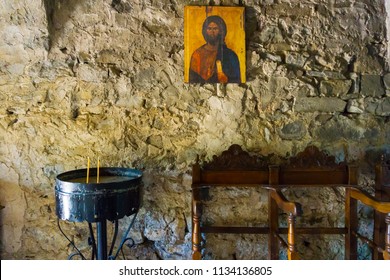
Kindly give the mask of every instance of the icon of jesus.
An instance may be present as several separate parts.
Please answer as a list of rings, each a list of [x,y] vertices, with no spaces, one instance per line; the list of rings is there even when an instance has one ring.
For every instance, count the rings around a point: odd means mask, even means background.
[[[189,82],[194,83],[241,83],[240,66],[238,57],[236,53],[226,45],[225,40],[227,29],[225,21],[219,16],[214,15],[206,17],[202,27],[202,33],[205,43],[192,53],[189,68]]]

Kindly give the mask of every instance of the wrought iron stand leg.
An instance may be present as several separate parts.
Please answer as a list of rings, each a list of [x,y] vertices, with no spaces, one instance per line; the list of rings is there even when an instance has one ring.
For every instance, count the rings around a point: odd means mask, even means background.
[[[96,223],[97,228],[97,260],[107,260],[107,229],[106,227],[107,223],[105,219],[103,221],[99,222]]]

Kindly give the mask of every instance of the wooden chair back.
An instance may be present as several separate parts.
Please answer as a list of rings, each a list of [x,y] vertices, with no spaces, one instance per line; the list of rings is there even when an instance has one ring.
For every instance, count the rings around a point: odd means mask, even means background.
[[[203,202],[206,194],[209,188],[220,187],[227,187],[231,186],[238,187],[243,186],[248,187],[260,187],[268,184],[269,174],[267,162],[264,158],[253,156],[246,152],[238,145],[232,145],[229,149],[225,151],[219,156],[214,156],[210,162],[206,162],[200,165],[199,158],[193,167],[192,178],[192,239],[193,259],[201,259],[201,242],[201,233],[247,233],[268,234],[268,227],[256,227],[221,225],[205,225],[201,223],[203,212]]]
[[[357,186],[357,176],[358,174],[356,166],[350,165],[343,163],[336,163],[335,157],[326,154],[313,146],[309,146],[304,151],[289,159],[286,163],[272,167],[272,178],[271,186],[280,190],[301,187],[305,187],[309,188],[314,187],[318,188],[331,187],[344,187]],[[345,235],[345,256],[356,255],[356,249],[350,246],[355,242],[353,235],[349,234],[350,228],[357,226],[354,219],[349,218],[350,210],[346,208],[345,226],[341,227],[304,227],[295,225],[295,217],[290,211],[289,216],[289,227],[293,227],[289,229],[284,228],[279,225],[279,214],[276,210],[278,208],[275,202],[271,202],[270,208],[274,210],[269,212],[273,215],[269,217],[270,226],[270,230],[274,233],[270,242],[271,259],[279,259],[279,241],[283,239],[281,235],[290,232],[287,242],[280,242],[286,245],[289,259],[297,259],[299,255],[295,245],[295,234],[340,234]]]
[[[374,218],[374,236],[373,238],[374,246],[370,246],[373,248],[373,254],[372,252],[373,259],[389,259],[390,253],[390,214],[382,211],[378,211],[375,207]],[[382,156],[381,161],[376,165],[375,174],[375,198],[381,203],[390,202],[390,160],[387,160],[385,156]]]

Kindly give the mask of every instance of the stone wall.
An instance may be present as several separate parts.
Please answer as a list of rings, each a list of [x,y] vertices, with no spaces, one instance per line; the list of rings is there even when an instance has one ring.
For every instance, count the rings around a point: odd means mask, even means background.
[[[86,167],[88,156],[94,166],[99,156],[102,166],[122,166],[144,170],[144,203],[131,234],[136,246],[124,249],[125,258],[156,259],[190,259],[191,233],[191,166],[198,155],[205,161],[236,143],[250,152],[283,157],[294,155],[311,143],[327,151],[341,161],[353,161],[361,166],[361,185],[369,190],[373,182],[373,166],[383,152],[389,152],[390,80],[388,65],[387,15],[384,0],[306,0],[181,1],[173,0],[107,0],[103,1],[81,0],[0,1],[0,193],[1,259],[64,259],[75,250],[58,230],[55,212],[54,185],[56,175],[65,171]],[[192,85],[183,83],[183,14],[185,5],[208,5],[246,6],[247,82],[239,85]],[[264,237],[248,236],[208,236],[207,258],[267,258]],[[341,221],[343,213],[338,204],[344,193],[330,191],[314,196],[321,201],[310,202],[303,221],[314,224],[336,224]],[[343,258],[343,239],[308,240],[304,237],[299,240],[310,258]],[[63,222],[60,226],[84,253],[88,254],[88,227],[80,223]],[[264,194],[260,191],[256,194],[241,194],[250,198],[257,197],[254,209],[225,212],[244,217],[263,212],[257,223],[265,222],[266,216]],[[223,208],[227,201],[236,201],[238,192],[234,192],[215,207]],[[310,195],[304,192],[291,194],[292,198],[310,200]],[[322,212],[326,214],[324,220],[316,221],[313,213]],[[121,234],[131,220],[121,219]],[[371,213],[362,207],[360,214],[369,218]],[[362,249],[361,258],[367,258],[367,253]],[[366,225],[362,230],[369,231],[371,225]]]

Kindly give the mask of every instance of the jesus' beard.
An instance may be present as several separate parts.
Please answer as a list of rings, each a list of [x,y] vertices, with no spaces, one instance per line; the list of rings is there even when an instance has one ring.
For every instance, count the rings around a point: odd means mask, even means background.
[[[217,36],[211,36],[207,35],[206,34],[205,39],[207,42],[208,43],[215,46],[216,45],[222,43],[221,36],[219,33]]]

